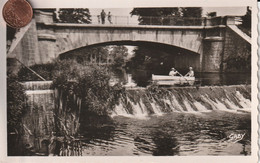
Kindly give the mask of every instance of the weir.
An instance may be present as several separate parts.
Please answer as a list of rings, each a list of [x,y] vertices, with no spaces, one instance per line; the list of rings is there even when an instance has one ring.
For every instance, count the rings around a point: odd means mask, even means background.
[[[236,85],[232,86],[216,86],[194,87],[190,87],[168,88],[170,89],[162,88],[134,89],[129,89],[121,95],[120,101],[114,110],[113,116],[118,115],[140,117],[138,116],[160,115],[165,113],[174,112],[184,112],[188,113],[201,112],[205,112],[215,110],[219,110],[237,112],[246,112],[250,110],[251,106],[251,90],[250,86],[244,85]]]
[[[207,112],[216,110],[220,110],[232,112],[250,112],[251,104],[251,90],[250,85],[235,85],[231,86],[216,86],[194,87],[159,88],[158,87],[138,88],[128,88],[120,94],[119,100],[115,107],[111,116],[144,117],[152,115],[160,115],[172,112],[194,113]],[[37,153],[43,153],[47,155],[55,153],[55,140],[62,142],[67,142],[69,137],[76,141],[77,134],[80,124],[80,119],[81,107],[81,100],[74,95],[62,90],[52,89],[52,81],[33,81],[31,82],[25,82],[23,85],[26,90],[28,107],[27,112],[23,118],[22,122],[25,131],[22,136],[22,143],[29,146]],[[66,153],[66,149],[64,148],[63,154]]]

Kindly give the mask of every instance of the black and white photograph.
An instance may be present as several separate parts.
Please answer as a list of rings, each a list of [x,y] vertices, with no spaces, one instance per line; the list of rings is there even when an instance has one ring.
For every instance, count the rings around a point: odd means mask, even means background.
[[[215,7],[179,6],[156,7],[101,8],[33,8],[33,17],[29,24],[19,29],[6,25],[6,88],[7,104],[6,108],[7,142],[7,156],[46,156],[50,157],[79,156],[175,156],[252,156],[252,108],[257,109],[252,104],[252,89],[251,85],[253,72],[252,67],[252,26],[252,6]]]

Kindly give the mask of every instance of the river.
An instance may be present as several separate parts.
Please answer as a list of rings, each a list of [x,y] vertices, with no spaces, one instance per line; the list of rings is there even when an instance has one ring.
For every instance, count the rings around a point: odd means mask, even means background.
[[[129,82],[129,76],[131,76],[133,82],[137,83],[138,88],[134,89],[127,89],[121,94],[118,102],[113,110],[112,114],[108,120],[102,120],[98,117],[93,116],[86,117],[76,114],[69,114],[65,120],[69,128],[73,129],[80,124],[74,119],[81,119],[78,135],[73,135],[77,142],[63,140],[68,137],[64,135],[59,135],[59,141],[63,146],[56,145],[54,155],[64,155],[71,156],[75,155],[88,156],[121,156],[125,155],[129,156],[136,155],[172,156],[213,155],[251,155],[251,96],[250,75],[243,73],[226,74],[206,73],[201,74],[195,73],[197,80],[195,84],[200,87],[186,87],[160,88],[156,89],[144,88],[149,82],[149,73],[145,72],[148,77],[136,72],[127,73],[123,71],[118,71],[113,77],[114,82],[120,82],[124,83]],[[31,109],[24,121],[24,125],[31,127],[24,139],[28,140],[30,149],[38,145],[39,150],[33,150],[29,152],[29,155],[53,155],[52,151],[49,147],[52,139],[50,135],[54,122],[50,110],[40,109]],[[53,101],[54,94],[45,94],[49,97],[45,101]],[[76,111],[82,105],[74,105]],[[34,103],[36,99],[43,101],[31,95]],[[40,139],[51,139],[40,142]],[[39,119],[45,120],[38,124]],[[84,122],[84,119],[90,119],[92,120]],[[52,123],[45,129],[47,123]],[[95,120],[101,121],[96,125]],[[36,133],[35,130],[39,130],[38,136]],[[28,155],[26,152],[20,155]],[[35,95],[39,96],[35,90]]]
[[[156,93],[152,93],[148,90],[144,89],[137,89],[129,90],[120,98],[120,102],[115,108],[111,123],[104,123],[97,128],[82,127],[80,132],[83,137],[84,146],[82,155],[161,155],[167,155],[171,156],[176,155],[184,155],[188,156],[195,155],[251,155],[251,103],[249,99],[250,86],[215,86],[213,87],[191,88],[187,87],[171,88]]]
[[[204,73],[195,72],[195,82],[190,85],[194,85],[204,86],[221,85],[232,85],[247,84],[251,84],[251,73],[247,72],[239,73],[208,73],[202,72]],[[119,82],[125,84],[128,82],[129,74],[133,82],[137,84],[137,86],[144,87],[148,86],[151,82],[152,74],[161,75],[168,75],[168,71],[164,71],[160,73],[151,71],[149,70],[142,69],[128,70],[123,69],[119,69],[117,70],[113,70],[112,73],[112,80],[114,83]]]
[[[183,156],[200,155],[251,155],[251,127],[250,114],[240,113],[241,114],[219,111],[212,111],[214,112],[195,113],[170,113],[159,116],[151,116],[144,118],[129,118],[121,116],[117,116],[113,118],[113,124],[108,125],[104,125],[97,130],[87,130],[81,131],[84,138],[83,140],[84,144],[82,154],[85,155],[94,155],[98,156],[109,155],[158,155],[162,156],[166,155],[170,156],[177,155]],[[241,141],[235,142],[232,135],[236,135],[239,134],[245,135]]]

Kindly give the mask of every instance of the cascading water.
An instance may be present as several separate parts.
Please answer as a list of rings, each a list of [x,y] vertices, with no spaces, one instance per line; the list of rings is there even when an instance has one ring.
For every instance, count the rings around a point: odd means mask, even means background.
[[[236,85],[232,86],[208,86],[196,88],[197,87],[190,87],[162,88],[158,88],[154,90],[148,89],[136,88],[132,89],[128,89],[121,96],[119,104],[115,107],[114,111],[113,116],[119,115],[123,116],[140,117],[144,117],[150,115],[161,115],[162,113],[177,112],[195,113],[202,112],[208,112],[214,110],[222,110],[232,112],[245,112],[250,111],[251,105],[251,90],[249,85]]]

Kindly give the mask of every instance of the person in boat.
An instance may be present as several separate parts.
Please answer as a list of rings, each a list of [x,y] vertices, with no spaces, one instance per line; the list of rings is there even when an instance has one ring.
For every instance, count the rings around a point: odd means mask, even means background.
[[[187,77],[194,77],[194,72],[192,67],[189,67],[189,72],[184,76]]]
[[[169,76],[177,76],[178,75],[178,71],[174,68],[173,67],[169,73]]]

